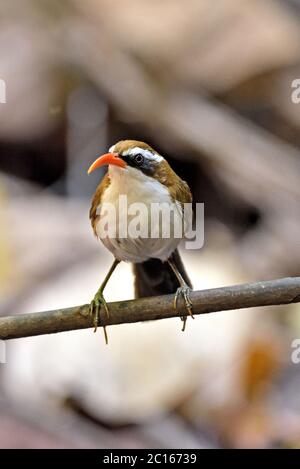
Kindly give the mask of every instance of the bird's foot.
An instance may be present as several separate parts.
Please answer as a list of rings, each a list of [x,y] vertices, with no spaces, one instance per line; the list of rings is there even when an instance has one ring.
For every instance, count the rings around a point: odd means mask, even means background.
[[[94,332],[96,332],[99,324],[100,315],[101,307],[103,306],[107,316],[108,319],[110,317],[108,306],[104,297],[102,291],[98,291],[95,296],[90,305],[90,314],[93,318]],[[106,344],[108,344],[108,340],[107,333],[105,326],[103,326],[104,333],[105,339]]]
[[[192,308],[192,302],[190,296],[192,289],[186,285],[181,287],[177,289],[174,299],[174,308],[177,312],[177,307],[178,299],[180,296],[184,299],[185,307],[190,317],[194,319]],[[182,319],[183,323],[182,331],[184,331],[186,326],[187,316],[181,316],[181,321]]]

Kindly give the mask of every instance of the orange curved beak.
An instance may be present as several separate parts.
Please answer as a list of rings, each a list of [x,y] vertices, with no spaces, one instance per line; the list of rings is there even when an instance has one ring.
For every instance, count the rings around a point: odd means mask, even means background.
[[[117,153],[106,153],[95,160],[88,170],[88,174],[92,173],[94,170],[104,165],[113,165],[123,168],[127,167],[125,161],[120,158]]]

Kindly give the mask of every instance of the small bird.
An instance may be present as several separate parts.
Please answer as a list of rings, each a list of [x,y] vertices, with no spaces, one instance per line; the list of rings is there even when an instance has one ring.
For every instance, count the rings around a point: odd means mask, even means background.
[[[192,303],[190,296],[192,286],[182,262],[177,248],[181,238],[175,237],[171,229],[169,238],[162,235],[164,219],[160,219],[159,234],[154,238],[150,236],[145,237],[119,236],[118,231],[112,236],[101,236],[101,220],[104,214],[103,205],[112,204],[119,216],[119,223],[128,224],[133,216],[126,213],[124,219],[120,218],[120,196],[126,196],[128,207],[133,204],[142,202],[150,210],[152,204],[165,204],[176,207],[175,216],[184,224],[184,204],[192,203],[192,196],[188,185],[172,169],[165,158],[144,142],[132,140],[123,140],[112,146],[107,153],[99,157],[89,168],[88,174],[104,165],[108,165],[108,170],[95,192],[92,202],[90,213],[90,219],[94,233],[114,256],[115,260],[90,305],[90,311],[96,331],[98,326],[100,309],[102,305],[109,318],[109,310],[103,292],[109,280],[117,265],[122,261],[133,263],[133,268],[135,276],[135,298],[174,293],[174,307],[177,311],[178,297],[182,297],[185,304],[186,313],[193,318]],[[181,316],[184,331],[187,318],[186,314]],[[174,219],[170,218],[165,223],[174,223]],[[108,223],[116,223],[115,219],[108,219]],[[144,222],[149,221],[149,214],[147,213]],[[107,333],[104,327],[105,340],[107,344]]]

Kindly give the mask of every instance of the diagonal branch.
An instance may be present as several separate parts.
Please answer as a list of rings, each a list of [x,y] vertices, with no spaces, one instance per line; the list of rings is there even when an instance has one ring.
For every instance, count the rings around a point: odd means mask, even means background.
[[[238,285],[192,292],[193,310],[194,314],[205,314],[220,311],[262,306],[286,304],[300,302],[300,277],[293,277],[268,281]],[[89,314],[89,305],[82,305],[69,308],[45,312],[33,313],[0,318],[0,339],[5,340],[88,328],[92,327],[92,319]],[[174,294],[156,297],[109,303],[110,319],[101,312],[101,325],[113,325],[169,318],[182,316],[185,306],[179,301],[179,312],[174,311],[173,306]]]

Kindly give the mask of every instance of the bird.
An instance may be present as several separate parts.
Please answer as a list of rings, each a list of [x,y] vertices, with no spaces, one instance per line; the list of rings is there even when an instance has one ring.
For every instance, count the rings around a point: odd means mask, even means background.
[[[90,304],[90,313],[93,319],[95,333],[99,324],[101,307],[103,307],[108,317],[110,313],[103,292],[111,276],[119,263],[123,261],[132,263],[135,279],[135,298],[154,296],[174,293],[174,309],[177,310],[179,297],[183,298],[186,312],[180,316],[183,323],[182,331],[185,330],[187,316],[194,318],[193,314],[191,297],[192,285],[178,251],[178,246],[185,233],[184,210],[185,204],[192,204],[192,195],[188,184],[177,175],[163,156],[146,143],[135,140],[122,140],[109,148],[108,152],[97,158],[88,169],[88,174],[105,165],[109,166],[108,170],[99,184],[93,197],[90,212],[90,220],[95,235],[114,256],[114,260],[106,276]],[[149,210],[145,215],[141,215],[142,222],[151,222],[151,206],[155,208],[159,204],[174,208],[174,219],[162,217],[154,227],[155,237],[149,236],[149,225],[146,229],[147,236],[120,235],[120,231],[133,219],[132,213],[120,211],[120,196],[126,197],[127,207],[142,203]],[[110,223],[117,225],[118,229],[112,232],[106,231],[104,237],[103,230],[104,217],[107,227]],[[174,236],[174,224],[177,219],[183,228],[181,236]],[[165,223],[172,224],[169,237],[161,235]],[[113,207],[118,215],[118,225],[115,218],[106,211],[105,206]],[[108,343],[106,328],[104,327],[105,342]]]

